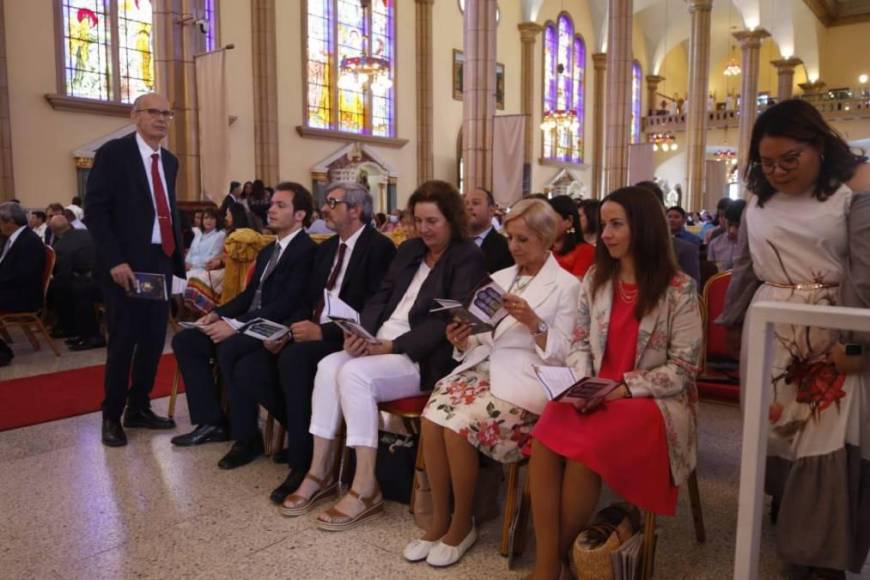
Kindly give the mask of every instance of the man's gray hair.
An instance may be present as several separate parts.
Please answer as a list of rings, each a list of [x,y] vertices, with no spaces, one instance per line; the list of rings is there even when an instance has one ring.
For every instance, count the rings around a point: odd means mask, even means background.
[[[361,184],[354,182],[335,182],[328,185],[325,193],[327,195],[333,191],[340,189],[344,191],[344,200],[348,207],[360,207],[362,210],[360,220],[363,224],[367,224],[371,222],[373,217],[373,200],[371,195],[367,189]]]
[[[27,225],[27,215],[21,204],[14,202],[5,202],[0,205],[0,220],[7,222],[13,222],[19,226],[23,226]]]

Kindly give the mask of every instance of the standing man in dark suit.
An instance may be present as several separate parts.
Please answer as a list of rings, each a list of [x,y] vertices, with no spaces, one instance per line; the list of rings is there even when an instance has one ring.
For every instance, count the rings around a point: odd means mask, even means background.
[[[236,418],[237,409],[249,417],[248,409],[261,404],[286,427],[289,471],[285,481],[271,494],[272,501],[279,504],[297,489],[310,466],[313,442],[309,430],[313,384],[319,361],[327,355],[343,349],[343,332],[329,318],[325,302],[327,294],[331,302],[339,299],[357,311],[361,311],[367,299],[377,291],[396,251],[395,244],[371,226],[373,208],[372,197],[364,187],[356,183],[334,183],[327,188],[326,199],[321,211],[327,226],[337,234],[324,242],[319,248],[309,286],[310,303],[315,306],[308,319],[291,324],[292,336],[279,341],[264,343],[264,347],[249,354],[237,364],[229,398],[233,416],[233,439],[238,440],[251,437],[256,433],[256,422],[243,423],[242,417]]]
[[[225,197],[220,207],[219,212],[220,217],[223,218],[226,214],[227,210],[231,204],[242,202],[241,195],[241,184],[237,181],[231,181],[229,191]]]
[[[219,391],[212,372],[211,359],[216,358],[225,387],[233,394],[235,378],[247,384],[248,378],[234,372],[238,362],[249,353],[264,349],[259,340],[237,332],[223,317],[244,322],[260,317],[273,321],[291,323],[307,319],[311,311],[311,303],[307,291],[317,246],[302,228],[309,222],[313,207],[313,199],[309,191],[297,183],[285,182],[277,185],[268,212],[268,227],[277,235],[277,240],[259,252],[251,280],[242,293],[197,321],[201,328],[185,329],[174,337],[173,346],[186,387],[191,420],[197,427],[190,433],[172,438],[172,443],[179,446],[188,446],[211,441],[226,441],[229,437],[224,415],[220,407]],[[237,425],[254,426],[238,437],[230,450],[217,465],[223,469],[230,469],[250,462],[263,452],[263,443],[257,428],[257,405],[240,406],[231,401],[234,434]]]
[[[43,306],[43,280],[46,257],[46,249],[40,238],[27,226],[28,222],[26,212],[18,203],[8,202],[0,204],[0,234],[5,240],[0,251],[0,312],[34,312]],[[0,367],[10,363],[13,356],[11,349],[0,338]]]
[[[509,251],[507,240],[493,227],[492,222],[496,207],[492,193],[483,189],[475,189],[464,195],[465,206],[468,216],[469,228],[472,240],[480,247],[484,255],[487,272],[491,273],[511,266],[515,263]]]
[[[87,182],[86,213],[85,221],[97,247],[96,274],[102,288],[109,336],[105,377],[105,398],[102,404],[103,415],[102,440],[106,446],[123,446],[128,442],[120,421],[124,408],[124,426],[132,428],[174,429],[174,421],[157,415],[150,409],[150,396],[164,344],[169,312],[169,301],[131,298],[127,293],[135,282],[134,272],[162,274],[166,279],[167,288],[171,288],[171,276],[185,277],[179,214],[177,210],[175,185],[179,161],[159,143],[168,135],[169,124],[174,115],[167,100],[161,95],[150,93],[136,98],[130,115],[137,129],[132,134],[106,143],[98,150]]]

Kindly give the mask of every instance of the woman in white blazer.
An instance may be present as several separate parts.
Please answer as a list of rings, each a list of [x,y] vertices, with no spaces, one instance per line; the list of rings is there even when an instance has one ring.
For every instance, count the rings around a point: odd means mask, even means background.
[[[578,280],[560,266],[549,250],[555,236],[556,214],[545,201],[534,199],[520,201],[511,210],[504,224],[515,265],[494,273],[492,279],[508,292],[503,301],[508,314],[492,331],[471,336],[469,325],[454,323],[447,327],[447,338],[454,346],[454,358],[461,363],[451,374],[438,382],[423,414],[423,451],[433,499],[433,521],[423,537],[409,542],[403,556],[410,561],[426,560],[432,566],[447,566],[457,562],[476,540],[477,535],[472,518],[474,494],[479,462],[477,450],[500,462],[519,461],[532,428],[548,399],[534,372],[533,365],[562,365],[567,356],[576,319],[580,288]],[[450,511],[451,490],[454,503],[452,518]]]

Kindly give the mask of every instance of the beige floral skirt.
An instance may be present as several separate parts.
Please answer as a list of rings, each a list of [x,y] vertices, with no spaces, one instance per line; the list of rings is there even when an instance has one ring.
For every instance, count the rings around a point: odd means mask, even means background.
[[[456,432],[475,448],[498,462],[509,463],[523,459],[522,449],[528,441],[533,427],[538,418],[535,414],[495,397],[490,390],[489,361],[484,361],[472,368],[446,377],[437,383],[422,415],[432,422]]]

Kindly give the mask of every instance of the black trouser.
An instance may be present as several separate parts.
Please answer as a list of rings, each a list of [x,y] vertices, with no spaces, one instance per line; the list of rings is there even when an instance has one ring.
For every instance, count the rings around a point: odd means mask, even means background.
[[[102,295],[99,287],[93,279],[82,277],[59,278],[52,279],[49,290],[49,294],[56,311],[57,321],[65,335],[83,338],[91,338],[99,335],[99,328],[94,305],[102,300]]]
[[[152,300],[128,297],[123,289],[106,277],[101,283],[106,312],[106,319],[109,336],[108,341],[104,388],[105,396],[102,406],[104,418],[119,420],[126,404],[133,409],[150,409],[149,396],[154,384],[158,364],[164,345],[169,312],[169,301]],[[171,280],[172,264],[158,245],[152,245],[147,264],[142,265],[141,271],[166,274],[168,285]]]
[[[237,364],[230,394],[230,398],[233,420],[233,439],[243,440],[256,434],[256,425],[245,424],[236,418],[237,411],[247,417],[252,407],[256,413],[257,403],[266,408],[286,429],[288,444],[288,462],[290,469],[305,471],[309,470],[313,449],[313,439],[309,432],[311,416],[311,402],[314,379],[319,361],[327,355],[342,349],[341,342],[310,342],[290,343],[276,356],[262,348],[247,355]]]
[[[240,359],[258,350],[266,352],[259,340],[243,335],[235,335],[215,346],[209,337],[197,329],[185,329],[174,336],[172,343],[173,349],[184,381],[191,422],[196,425],[222,425],[226,420],[220,406],[220,391],[213,372],[213,362],[216,360],[220,370],[220,375],[228,392],[232,394],[234,370]],[[249,406],[234,403],[230,394],[233,433],[240,428],[247,436],[237,439],[246,441],[257,435],[257,405]]]

